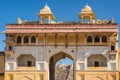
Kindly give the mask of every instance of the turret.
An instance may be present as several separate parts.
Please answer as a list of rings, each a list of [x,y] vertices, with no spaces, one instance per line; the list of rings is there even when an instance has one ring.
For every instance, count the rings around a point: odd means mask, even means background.
[[[40,18],[40,24],[43,24],[44,22],[44,20],[48,20],[48,23],[51,24],[52,20],[54,20],[55,19],[53,14],[47,4],[39,11],[41,12],[36,15]]]
[[[78,15],[82,23],[86,22],[84,21],[86,20],[90,20],[90,22],[94,23],[95,21],[95,16],[90,6],[87,4],[81,11]]]

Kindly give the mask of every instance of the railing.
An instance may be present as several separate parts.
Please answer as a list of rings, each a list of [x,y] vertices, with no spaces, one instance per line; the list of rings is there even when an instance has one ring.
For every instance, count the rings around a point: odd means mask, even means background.
[[[13,58],[14,56],[14,51],[12,50],[5,50],[5,56],[8,58]]]
[[[101,70],[99,71],[103,70],[107,70],[107,67],[87,67],[87,70],[93,70],[91,71]]]
[[[36,68],[34,67],[17,67],[16,70],[36,70]]]

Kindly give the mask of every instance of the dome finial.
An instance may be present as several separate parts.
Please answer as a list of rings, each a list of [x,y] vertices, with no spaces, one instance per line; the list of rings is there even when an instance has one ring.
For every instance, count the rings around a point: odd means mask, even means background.
[[[47,6],[47,3],[44,5]]]
[[[88,3],[85,4],[87,5],[85,6],[90,7]]]
[[[88,3],[85,4],[88,6]]]

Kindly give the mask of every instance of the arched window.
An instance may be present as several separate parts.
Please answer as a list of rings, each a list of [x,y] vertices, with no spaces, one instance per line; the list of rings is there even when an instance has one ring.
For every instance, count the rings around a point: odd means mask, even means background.
[[[87,42],[92,42],[92,37],[90,36],[87,37]]]
[[[107,37],[106,36],[102,36],[102,42],[107,42]]]
[[[17,36],[17,43],[21,43],[21,36]]]
[[[99,42],[100,40],[98,35],[96,36],[95,36],[94,40],[95,42]]]
[[[25,36],[24,39],[24,43],[28,43],[29,41],[28,36]]]
[[[32,36],[31,39],[31,43],[36,43],[36,39],[35,36]]]

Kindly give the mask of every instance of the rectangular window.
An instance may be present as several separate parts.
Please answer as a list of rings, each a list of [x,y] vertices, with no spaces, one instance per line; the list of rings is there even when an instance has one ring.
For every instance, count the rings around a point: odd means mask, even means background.
[[[12,35],[9,36],[12,37]]]
[[[31,61],[27,61],[27,66],[30,67],[32,66],[32,62]]]
[[[95,67],[99,67],[99,62],[97,61],[95,61],[94,64]]]
[[[111,46],[111,50],[115,50],[115,46]]]
[[[9,50],[13,50],[13,47],[11,46],[9,46]]]

